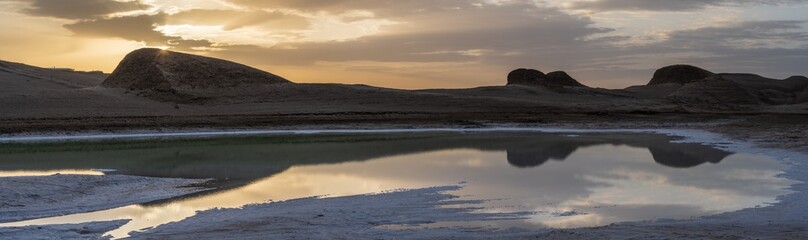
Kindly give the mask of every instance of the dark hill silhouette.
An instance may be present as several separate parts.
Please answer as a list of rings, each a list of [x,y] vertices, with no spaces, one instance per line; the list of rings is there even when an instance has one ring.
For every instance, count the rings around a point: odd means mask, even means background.
[[[556,87],[583,87],[585,86],[563,71],[558,71],[545,74],[539,70],[520,68],[509,73],[507,80],[507,85],[524,85],[533,86]]]
[[[560,86],[581,87],[585,86],[579,82],[564,71],[554,71],[556,72],[551,72],[547,74],[545,80],[548,85],[555,86]]]
[[[234,116],[240,115],[281,116],[317,116],[321,114],[334,114],[327,121],[345,118],[355,120],[354,114],[362,114],[376,120],[389,119],[388,114],[394,113],[396,117],[424,119],[500,120],[515,121],[519,119],[544,117],[548,114],[635,114],[706,112],[765,112],[808,113],[804,103],[808,101],[808,79],[796,76],[783,80],[772,79],[752,74],[714,74],[707,78],[694,80],[690,77],[678,79],[675,71],[660,71],[661,79],[673,79],[668,83],[637,86],[624,89],[587,88],[564,72],[543,73],[537,70],[521,69],[510,73],[508,86],[490,86],[462,89],[436,89],[408,90],[384,88],[362,85],[293,83],[276,75],[240,64],[212,58],[156,49],[140,49],[126,56],[112,75],[99,72],[85,72],[36,67],[17,63],[0,61],[0,103],[8,107],[0,108],[0,115],[7,119],[41,119],[48,124],[38,125],[11,120],[0,127],[4,132],[47,131],[56,128],[74,129],[123,128],[134,126],[167,127],[185,127],[193,116],[226,116],[229,125],[257,124]],[[697,76],[704,69],[689,67],[693,71],[679,76]],[[209,125],[208,118],[199,117],[196,124]],[[96,122],[76,119],[110,117]],[[159,115],[166,118],[150,118]]]
[[[547,76],[543,72],[533,69],[527,69],[521,68],[513,71],[508,74],[507,79],[507,85],[533,85],[537,84],[543,80]]]
[[[224,60],[151,48],[144,48],[129,53],[120,63],[109,77],[103,82],[102,86],[112,88],[123,88],[133,91],[148,91],[177,94],[191,94],[205,90],[285,83],[290,83],[290,81],[273,74],[244,65]]]
[[[672,65],[657,70],[654,74],[651,80],[647,85],[656,85],[672,83],[681,84],[685,84],[696,81],[699,81],[714,75],[712,72],[705,70],[701,68],[689,65]]]
[[[801,76],[795,76],[782,80],[767,78],[759,75],[746,73],[716,73],[697,67],[689,65],[672,65],[657,70],[649,83],[645,86],[630,87],[625,90],[642,97],[657,97],[672,101],[679,104],[701,109],[744,110],[756,105],[783,105],[800,103],[802,90],[808,87],[808,79]]]

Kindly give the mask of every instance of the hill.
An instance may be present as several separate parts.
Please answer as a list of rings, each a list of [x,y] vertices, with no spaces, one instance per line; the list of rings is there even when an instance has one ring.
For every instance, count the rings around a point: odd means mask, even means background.
[[[248,88],[263,87],[269,85],[291,82],[279,76],[244,65],[224,60],[158,49],[144,48],[132,52],[126,55],[110,76],[103,81],[102,86],[112,88],[122,88],[131,91],[138,91],[153,97],[179,100],[183,97],[203,96],[210,95],[209,91],[217,91],[221,89],[238,88]]]
[[[141,49],[128,54],[111,75],[95,72],[80,72],[61,69],[43,68],[10,62],[0,62],[0,121],[0,132],[12,132],[27,129],[60,129],[68,125],[72,128],[91,129],[137,125],[151,126],[165,121],[173,124],[210,126],[212,119],[225,118],[229,125],[251,123],[250,116],[268,116],[260,121],[275,121],[281,117],[329,122],[339,120],[362,121],[376,119],[412,119],[406,121],[429,121],[440,119],[465,122],[477,119],[517,121],[567,114],[580,114],[596,116],[609,116],[615,114],[749,113],[764,112],[802,113],[808,110],[802,102],[808,102],[808,79],[797,76],[782,80],[770,79],[752,74],[731,74],[713,73],[697,67],[674,67],[655,75],[654,79],[664,79],[657,83],[620,89],[589,88],[563,72],[545,74],[536,70],[522,69],[502,78],[506,86],[488,86],[464,89],[401,90],[362,85],[294,83],[277,75],[229,61],[157,49]],[[697,79],[688,69],[709,77]],[[280,125],[293,123],[278,120]]]
[[[640,96],[662,98],[682,105],[704,109],[717,109],[734,111],[752,108],[757,105],[788,105],[801,103],[801,95],[808,85],[808,78],[796,76],[781,80],[763,77],[759,75],[746,73],[715,73],[698,67],[687,65],[672,65],[657,70],[649,83],[644,86],[629,87],[626,90]]]

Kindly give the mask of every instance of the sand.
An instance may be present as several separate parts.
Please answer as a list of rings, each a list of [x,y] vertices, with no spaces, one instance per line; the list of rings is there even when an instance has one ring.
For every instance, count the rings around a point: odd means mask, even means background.
[[[445,193],[446,191],[457,190],[458,186],[448,186],[392,192],[388,193],[330,198],[306,198],[274,203],[247,206],[242,209],[225,209],[205,211],[184,221],[167,224],[144,232],[133,233],[132,239],[182,239],[193,238],[220,239],[237,237],[243,239],[263,238],[268,239],[347,239],[446,238],[450,237],[461,238],[484,235],[489,237],[514,235],[510,232],[502,235],[483,230],[463,229],[426,229],[397,231],[382,228],[389,225],[410,225],[432,223],[436,221],[476,221],[518,219],[527,213],[500,213],[494,214],[470,213],[475,209],[466,207],[456,207],[446,208],[440,206],[473,204],[479,201],[452,200],[456,197]]]
[[[207,180],[176,179],[156,178],[118,175],[104,175],[100,176],[82,175],[51,175],[53,176],[17,177],[0,177],[0,211],[0,223],[64,215],[76,213],[96,211],[134,204],[144,203],[184,195],[205,190],[204,188],[186,186],[203,183]]]
[[[118,221],[100,222],[95,222],[76,224],[55,225],[43,226],[14,227],[8,228],[0,228],[0,239],[11,240],[41,240],[54,239],[110,239],[104,234],[127,223],[127,220],[116,220]]]

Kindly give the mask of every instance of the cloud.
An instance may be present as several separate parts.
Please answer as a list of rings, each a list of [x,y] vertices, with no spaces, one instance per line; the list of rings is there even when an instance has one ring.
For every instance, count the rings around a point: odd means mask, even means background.
[[[231,8],[204,9],[194,5],[171,6],[171,1],[143,1],[155,5],[151,10],[168,12],[139,16],[114,14],[132,8],[122,7],[99,7],[104,4],[143,6],[144,3],[88,0],[96,10],[80,13],[52,13],[47,16],[74,19],[63,26],[79,37],[123,39],[234,60],[259,67],[280,66],[305,72],[309,79],[296,79],[295,75],[288,76],[299,81],[331,81],[332,75],[362,72],[367,81],[386,86],[401,86],[402,79],[415,79],[424,86],[459,87],[500,84],[509,70],[521,67],[537,68],[544,71],[565,70],[586,84],[596,86],[617,87],[645,83],[656,68],[674,63],[691,63],[717,71],[757,72],[774,76],[805,74],[799,63],[807,62],[806,19],[797,17],[797,21],[750,21],[748,16],[722,18],[720,23],[699,22],[698,27],[682,30],[664,29],[672,25],[669,18],[657,18],[635,25],[642,27],[649,25],[654,28],[653,37],[637,31],[624,31],[636,24],[588,17],[580,11],[568,11],[567,7],[596,11],[693,11],[712,6],[753,6],[804,2],[808,0],[736,1],[726,0],[662,1],[656,0],[580,0],[568,5],[551,5],[519,0],[418,0],[402,1],[380,0],[338,0],[330,1],[296,0],[226,0]],[[38,4],[51,3],[41,9],[58,7],[51,1],[34,1],[24,13],[31,15]],[[321,79],[314,79],[312,72],[326,72]],[[697,14],[711,16],[709,10]],[[675,28],[688,28],[683,23]]]
[[[806,62],[806,35],[803,21],[749,21],[667,32],[662,40],[646,43],[623,44],[630,36],[596,37],[605,33],[615,34],[612,29],[597,27],[598,23],[589,18],[525,1],[502,1],[495,4],[455,0],[439,1],[414,0],[399,3],[393,7],[389,1],[289,1],[283,0],[265,1],[231,0],[245,8],[230,10],[195,9],[177,13],[85,20],[64,26],[80,36],[112,37],[171,47],[176,50],[192,51],[258,66],[284,66],[297,69],[328,67],[329,71],[360,72],[373,73],[379,76],[397,75],[389,79],[411,78],[441,86],[462,86],[471,82],[469,76],[477,76],[476,83],[498,84],[509,70],[521,67],[537,68],[545,71],[566,70],[587,84],[614,86],[604,82],[611,78],[621,82],[618,86],[644,83],[654,69],[668,64],[689,63],[703,66],[715,71],[747,71],[779,76],[800,74],[801,68],[796,62]],[[301,37],[291,37],[274,45],[252,44],[248,41],[230,42],[225,37],[184,39],[188,34],[166,34],[155,29],[161,26],[221,26],[222,34],[249,33],[263,29],[264,33],[297,34],[341,29],[317,29],[316,17],[336,17],[340,21],[388,20],[395,23],[383,27],[378,33],[350,39],[313,41],[300,41]],[[650,1],[636,7],[653,9],[684,10],[722,4],[751,4],[751,2],[698,0],[694,1]],[[406,85],[400,83],[380,85]],[[250,27],[252,31],[240,31]]]
[[[284,29],[305,29],[309,27],[311,23],[304,17],[285,13],[261,10],[242,10],[198,9],[194,9],[170,15],[167,19],[167,24],[176,25],[182,24],[199,25],[222,25],[223,29],[228,31],[238,29],[247,26],[260,26],[275,30]]]
[[[808,62],[808,34],[805,27],[808,22],[804,21],[748,21],[744,22],[727,24],[722,26],[712,26],[671,32],[667,40],[657,43],[642,47],[640,51],[649,51],[653,50],[672,52],[690,51],[704,53],[687,58],[691,62],[713,67],[725,71],[743,71],[759,73],[782,78],[791,75],[798,75],[805,74],[805,69],[802,63]]]
[[[805,21],[750,21],[730,24],[723,26],[713,26],[672,32],[665,43],[681,46],[697,47],[703,49],[729,47],[740,49],[769,48],[805,48],[808,41],[808,34],[803,26],[808,22]]]
[[[736,72],[755,73],[774,78],[784,78],[789,76],[806,74],[803,62],[808,62],[808,34],[805,21],[747,21],[668,32],[664,40],[651,43],[608,47],[600,54],[589,54],[590,59],[582,59],[576,69],[582,69],[581,73],[585,76],[594,76],[590,79],[584,78],[584,81],[601,78],[612,79],[622,79],[638,85],[648,80],[655,69],[667,65],[684,63],[700,66],[715,72]]]
[[[36,16],[42,16],[76,20],[81,19],[91,19],[105,16],[113,13],[126,12],[147,9],[149,5],[136,1],[95,0],[31,0],[29,8],[23,10],[25,13]]]
[[[143,42],[149,44],[164,44],[172,38],[166,36],[161,33],[154,30],[157,24],[163,24],[166,20],[166,14],[157,14],[155,15],[145,15],[87,20],[83,20],[73,23],[64,25],[65,28],[80,36],[118,38],[135,41]]]
[[[591,0],[589,1],[577,1],[570,4],[568,8],[583,10],[588,10],[600,12],[609,11],[692,11],[701,9],[712,6],[731,6],[756,5],[774,5],[796,3],[804,3],[808,1],[804,0],[681,0],[683,1],[675,0]]]
[[[215,44],[208,40],[194,40],[184,39],[177,37],[173,37],[167,42],[167,46],[171,48],[171,50],[186,51],[193,52],[203,50],[211,47]]]
[[[537,53],[541,56],[542,51],[572,51],[588,43],[586,39],[590,35],[612,31],[608,29],[593,27],[593,20],[567,14],[556,9],[539,7],[535,5],[516,3],[477,7],[464,4],[465,9],[443,8],[422,11],[404,24],[388,27],[386,32],[349,41],[309,42],[287,43],[271,48],[263,48],[244,46],[230,48],[244,54],[257,51],[273,64],[311,64],[317,61],[368,61],[391,62],[459,62],[474,61],[530,53]],[[529,62],[511,63],[515,65],[529,64]]]
[[[512,2],[497,4],[474,5],[467,1],[445,1],[440,6],[428,9],[412,10],[396,8],[388,11],[407,12],[411,14],[395,14],[397,24],[384,27],[380,33],[344,41],[304,42],[285,42],[270,48],[252,45],[221,46],[209,55],[223,58],[234,59],[258,66],[310,66],[314,68],[320,65],[345,66],[344,71],[356,71],[373,72],[385,75],[395,74],[415,79],[430,78],[433,86],[462,86],[470,83],[491,85],[500,83],[500,78],[513,68],[530,67],[547,70],[570,69],[593,55],[605,54],[603,48],[612,39],[597,39],[590,36],[613,31],[607,28],[595,27],[595,22],[588,18],[568,14],[560,10],[522,2]],[[388,18],[388,15],[374,13],[373,18]],[[388,83],[387,86],[400,86],[404,83]],[[478,73],[484,69],[489,71]]]
[[[309,12],[325,11],[328,12],[342,12],[360,10],[372,11],[381,15],[390,16],[397,16],[408,12],[413,13],[433,11],[438,9],[455,8],[459,6],[471,6],[476,3],[482,3],[485,1],[451,0],[443,0],[439,1],[425,0],[410,0],[406,1],[388,0],[333,0],[329,1],[309,0],[229,0],[230,2],[244,6],[262,8],[286,8]]]
[[[64,25],[64,27],[79,36],[87,37],[108,38],[116,38],[133,41],[142,42],[151,46],[166,46],[171,47],[176,50],[184,50],[189,51],[201,47],[210,47],[213,43],[207,40],[189,40],[174,36],[167,36],[160,32],[155,30],[156,26],[163,24],[167,21],[167,14],[162,14],[118,17],[89,20],[83,20],[73,23]]]

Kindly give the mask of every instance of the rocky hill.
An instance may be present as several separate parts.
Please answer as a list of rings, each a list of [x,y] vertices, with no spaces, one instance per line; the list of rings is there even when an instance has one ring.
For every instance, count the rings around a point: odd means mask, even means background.
[[[102,86],[110,88],[122,88],[132,91],[138,91],[151,96],[163,96],[169,95],[180,96],[191,96],[206,95],[212,90],[235,88],[263,86],[291,82],[279,76],[244,65],[224,60],[157,49],[146,48],[131,52],[124,58],[110,76],[103,81]]]
[[[521,68],[510,72],[507,79],[508,81],[508,85],[522,85],[533,86],[556,87],[586,87],[568,74],[566,72],[560,71],[553,72],[546,74],[538,70]]]
[[[803,91],[808,87],[808,78],[796,76],[781,80],[768,78],[756,74],[738,73],[715,73],[698,67],[687,65],[672,65],[657,70],[649,83],[645,86],[639,86],[627,88],[628,91],[646,97],[658,97],[673,101],[677,103],[706,109],[719,108],[729,110],[736,110],[743,106],[760,105],[784,105],[805,102],[802,98]]]
[[[698,67],[687,65],[672,65],[656,70],[649,84],[647,85],[677,84],[684,84],[701,81],[716,74]]]

